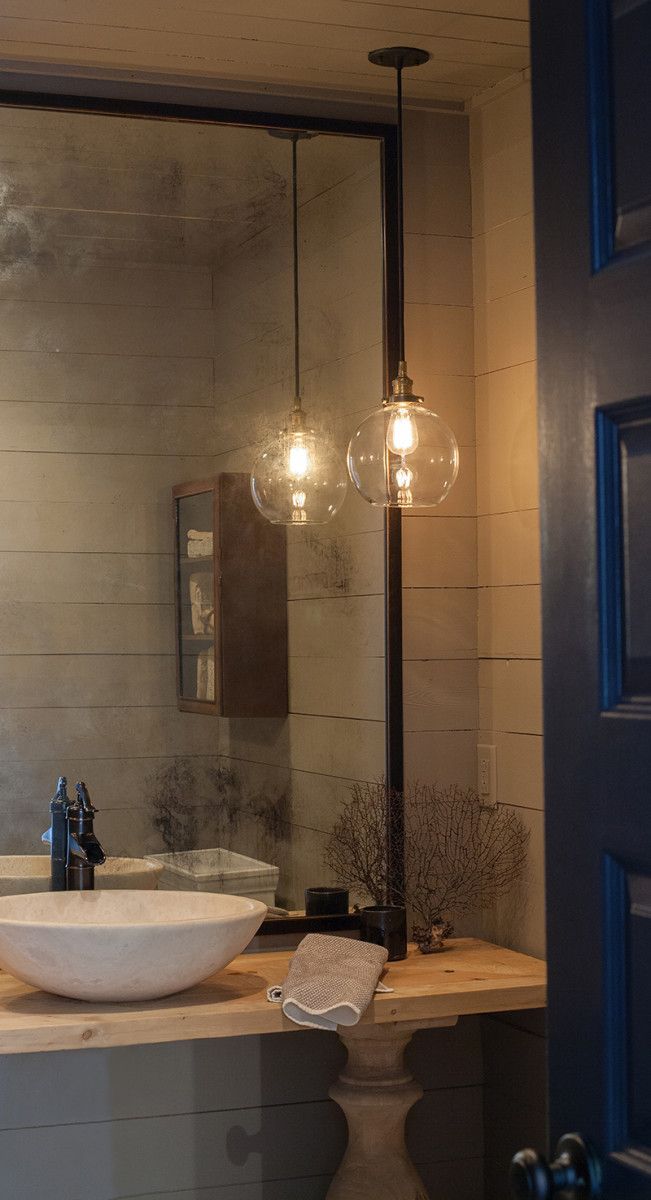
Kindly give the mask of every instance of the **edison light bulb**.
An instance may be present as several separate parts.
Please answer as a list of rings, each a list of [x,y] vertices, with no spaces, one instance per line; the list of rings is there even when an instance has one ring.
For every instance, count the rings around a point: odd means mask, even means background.
[[[392,385],[392,394],[360,424],[350,440],[347,459],[349,474],[357,490],[369,503],[380,506],[402,508],[433,507],[441,503],[455,482],[459,467],[459,448],[453,432],[437,414],[425,407],[421,397],[414,395],[405,362],[400,361],[398,375]]]
[[[403,461],[395,471],[395,482],[397,491],[396,502],[400,506],[408,507],[413,505],[413,495],[411,489],[411,485],[413,481],[413,473]]]
[[[391,415],[389,422],[386,439],[388,450],[400,456],[411,453],[417,449],[419,442],[417,422],[415,414],[406,407],[399,407]]]
[[[254,465],[251,477],[251,490],[254,503],[266,519],[277,524],[322,524],[332,519],[345,499],[347,478],[345,465],[335,446],[327,436],[312,429],[307,425],[304,413],[298,400],[289,416],[288,425],[263,449]]]
[[[289,449],[288,464],[289,475],[295,479],[302,479],[308,472],[311,465],[309,452],[303,437],[300,434],[291,441]]]
[[[291,517],[292,523],[298,523],[307,521],[307,515],[305,510],[306,494],[304,491],[294,491],[292,494],[292,512]]]

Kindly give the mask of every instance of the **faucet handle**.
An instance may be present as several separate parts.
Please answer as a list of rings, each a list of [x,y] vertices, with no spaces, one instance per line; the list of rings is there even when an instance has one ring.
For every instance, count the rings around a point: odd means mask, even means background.
[[[78,801],[86,812],[93,814],[97,811],[91,801],[87,786],[84,781],[80,781],[75,784],[75,789]]]
[[[59,776],[56,789],[50,803],[50,810],[55,812],[57,808],[69,806],[70,802],[67,791],[67,778],[64,776]]]
[[[76,831],[79,844],[83,851],[85,861],[92,866],[98,866],[105,862],[106,858],[104,851],[93,831],[93,820],[96,810],[91,801],[87,786],[82,780],[75,784],[76,798],[72,811],[75,822],[80,821]],[[79,854],[75,847],[71,847],[73,853]]]
[[[70,802],[67,791],[67,778],[61,775],[58,779],[56,788],[49,805],[53,822],[56,814],[64,815],[70,807]],[[53,829],[52,825],[41,835],[41,841],[52,846],[53,840]]]

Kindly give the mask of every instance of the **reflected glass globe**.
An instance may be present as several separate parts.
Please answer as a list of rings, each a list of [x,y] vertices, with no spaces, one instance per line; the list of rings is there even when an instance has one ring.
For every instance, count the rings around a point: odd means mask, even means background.
[[[289,428],[282,431],[264,448],[255,463],[251,475],[251,493],[256,506],[265,518],[272,523],[293,525],[327,523],[336,513],[345,499],[347,484],[346,470],[341,456],[329,440],[306,426],[304,415],[299,409],[300,419],[296,420],[296,409],[291,415]]]
[[[437,506],[447,495],[457,478],[459,466],[459,449],[454,433],[444,421],[411,392],[411,381],[406,375],[405,364],[401,363],[398,379],[393,384],[394,396],[366,418],[353,435],[349,444],[347,462],[349,474],[356,488],[367,501],[375,506],[408,508]]]

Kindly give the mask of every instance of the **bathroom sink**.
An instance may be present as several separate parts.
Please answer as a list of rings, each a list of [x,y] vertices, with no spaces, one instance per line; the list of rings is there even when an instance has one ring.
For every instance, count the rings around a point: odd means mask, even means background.
[[[50,855],[2,855],[0,859],[0,897],[28,893],[48,891],[50,880]],[[163,867],[143,858],[108,857],[104,865],[95,868],[95,888],[156,889]]]
[[[0,898],[0,966],[24,982],[56,994],[88,1001],[142,1001],[155,999],[189,988],[225,966],[246,947],[265,917],[268,908],[260,902],[237,896],[137,890],[52,892]]]
[[[162,873],[159,886],[165,890],[187,890],[203,892],[219,892],[242,895],[259,900],[272,908],[276,902],[276,892],[279,876],[279,867],[223,848],[216,847],[197,850],[185,851],[148,856],[147,860],[160,866]]]

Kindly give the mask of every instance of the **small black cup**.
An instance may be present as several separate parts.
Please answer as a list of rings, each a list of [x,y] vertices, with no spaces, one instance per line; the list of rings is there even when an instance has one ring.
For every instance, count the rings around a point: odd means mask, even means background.
[[[318,916],[347,914],[349,910],[349,894],[347,889],[332,887],[310,887],[305,890],[305,916]]]
[[[388,905],[384,906],[376,905],[362,908],[360,914],[360,939],[385,947],[388,951],[388,961],[397,961],[407,958],[407,942],[406,911],[405,907]]]

